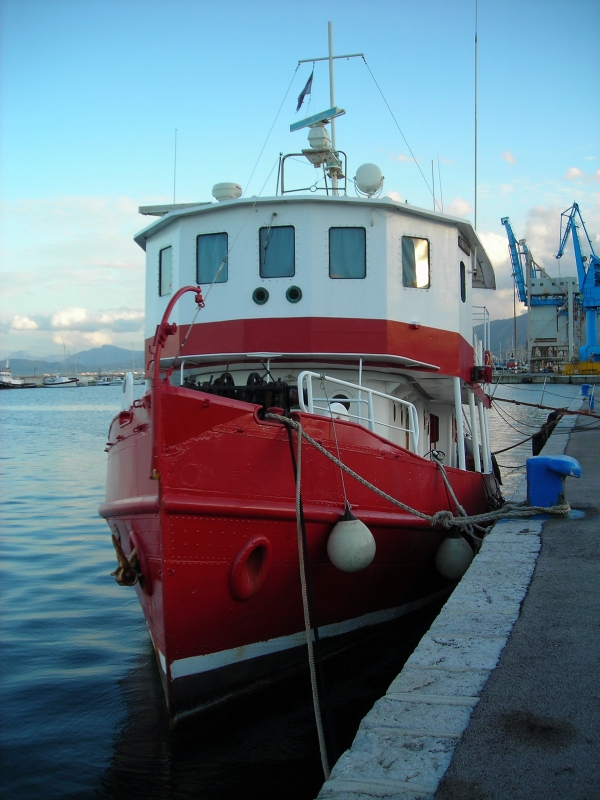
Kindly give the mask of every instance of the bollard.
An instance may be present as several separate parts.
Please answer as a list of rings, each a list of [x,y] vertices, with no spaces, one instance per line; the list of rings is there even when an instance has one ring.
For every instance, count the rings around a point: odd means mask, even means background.
[[[581,393],[582,397],[587,398],[588,408],[589,412],[595,410],[594,395],[595,385],[587,384],[581,384]]]
[[[527,495],[528,503],[533,506],[549,507],[565,503],[565,480],[566,476],[580,477],[582,470],[581,466],[577,460],[569,456],[563,455],[537,456],[529,458],[526,463],[527,483]]]

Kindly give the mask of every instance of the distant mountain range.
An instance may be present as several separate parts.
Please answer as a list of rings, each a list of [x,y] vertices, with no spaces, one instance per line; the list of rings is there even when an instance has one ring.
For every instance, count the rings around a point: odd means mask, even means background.
[[[11,373],[16,376],[29,376],[54,373],[69,374],[88,372],[137,371],[143,371],[144,365],[144,351],[135,351],[111,345],[103,346],[80,352],[70,356],[66,359],[55,356],[39,358],[33,358],[22,350],[9,355]]]
[[[515,347],[514,340],[514,317],[509,319],[497,320],[491,322],[490,327],[491,349],[493,354],[499,356],[505,356],[507,351],[514,351]],[[527,315],[526,313],[516,317],[517,341],[516,345],[517,349],[527,349]],[[483,332],[483,325],[478,325],[475,329],[479,337],[482,338]]]

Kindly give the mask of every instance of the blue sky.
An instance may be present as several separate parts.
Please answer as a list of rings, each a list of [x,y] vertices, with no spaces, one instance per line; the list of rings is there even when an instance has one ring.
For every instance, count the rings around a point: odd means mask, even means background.
[[[447,212],[474,220],[473,132],[475,0],[304,1],[300,3],[177,0],[0,0],[0,147],[1,245],[0,355],[25,349],[35,355],[79,350],[106,343],[142,347],[144,254],[131,239],[149,220],[137,214],[138,205],[173,201],[174,138],[177,129],[176,202],[209,201],[214,182],[239,181],[246,194],[274,194],[277,155],[305,147],[305,133],[289,134],[289,123],[330,106],[327,65],[317,62],[310,103],[296,116],[296,100],[311,71],[309,63],[296,70],[298,59],[327,56],[327,21],[332,20],[336,54],[362,52],[398,124],[398,128],[362,59],[336,60],[336,103],[348,112],[337,124],[338,146],[348,154],[351,176],[362,162],[377,162],[385,177],[384,193],[431,209],[432,195],[411,156],[411,150],[429,183],[434,162],[437,199]],[[512,288],[502,216],[509,216],[517,237],[526,237],[537,262],[556,275],[561,212],[577,201],[600,253],[599,55],[600,5],[594,0],[478,0],[479,88],[478,230],[496,267],[499,291],[481,297],[496,319],[512,315]],[[563,275],[575,273],[570,251],[559,263]]]

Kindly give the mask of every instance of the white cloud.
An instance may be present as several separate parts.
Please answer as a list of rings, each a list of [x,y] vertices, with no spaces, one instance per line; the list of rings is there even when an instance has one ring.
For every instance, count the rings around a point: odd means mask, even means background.
[[[576,167],[570,167],[566,172],[562,179],[565,181],[571,181],[581,183],[592,183],[600,181],[600,169],[592,173],[586,173]]]
[[[512,165],[516,163],[516,160],[510,150],[505,150],[505,151],[501,153],[501,157],[508,163]]]
[[[76,346],[76,338],[68,335],[61,332],[62,333],[57,333],[52,336],[52,340],[55,344],[60,345],[71,348]]]
[[[67,308],[56,312],[50,317],[50,326],[55,329],[66,330],[70,329],[75,330],[82,330],[81,325],[88,323],[88,312],[83,308]]]
[[[124,333],[140,331],[143,325],[144,315],[143,310],[126,308],[95,311],[81,307],[68,307],[57,311],[49,316],[39,315],[14,315],[10,327],[14,330],[24,331],[31,330],[60,331],[75,331],[88,334],[100,332]]]
[[[391,190],[387,191],[386,196],[398,202],[404,202],[404,200],[400,194],[400,193],[394,190]]]
[[[510,273],[510,262],[508,250],[508,242],[507,237],[497,233],[488,231],[480,231],[478,235],[496,272],[501,271],[506,272],[506,268]]]
[[[390,157],[393,160],[403,162],[414,162],[415,160],[412,156],[408,156],[402,153],[398,153],[400,154],[391,154]]]
[[[563,177],[563,180],[573,181],[582,179],[583,173],[579,168],[573,167],[568,169]]]
[[[91,333],[84,333],[83,338],[93,347],[98,347],[107,344],[111,344],[115,338],[104,332],[93,332]]]
[[[465,218],[473,211],[470,202],[459,197],[456,197],[448,204],[444,206],[444,213],[452,216]]]
[[[39,328],[38,323],[26,316],[20,315],[15,315],[12,321],[11,325],[12,329],[24,331],[29,330],[35,330]]]

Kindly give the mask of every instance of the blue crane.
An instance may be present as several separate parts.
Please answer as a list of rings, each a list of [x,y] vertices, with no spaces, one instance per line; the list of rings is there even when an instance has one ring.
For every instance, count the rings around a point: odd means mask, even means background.
[[[571,207],[561,214],[561,237],[559,250],[556,255],[557,260],[562,257],[569,235],[572,235],[579,285],[582,296],[582,306],[585,312],[586,320],[586,344],[579,348],[579,361],[600,361],[600,349],[597,336],[597,314],[600,307],[600,258],[596,255],[590,238],[585,226],[578,204],[574,203]],[[588,245],[587,250],[588,254],[584,255],[578,233],[579,226],[583,229]],[[563,220],[565,221],[563,233]]]
[[[525,306],[548,305],[560,306],[564,304],[564,292],[548,295],[532,295],[529,302],[527,295],[526,275],[528,266],[530,266],[532,278],[550,277],[534,260],[525,240],[517,240],[512,229],[509,218],[505,217],[500,220],[505,227],[509,243],[509,252],[519,299]]]

